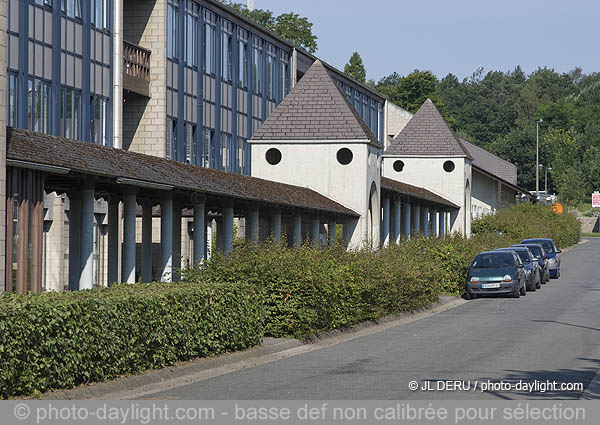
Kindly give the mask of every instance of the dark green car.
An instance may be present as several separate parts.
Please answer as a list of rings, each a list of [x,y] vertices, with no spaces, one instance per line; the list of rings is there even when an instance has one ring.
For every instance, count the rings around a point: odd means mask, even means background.
[[[467,298],[475,298],[480,296],[499,295],[507,295],[517,298],[526,295],[526,276],[524,266],[518,255],[513,251],[492,251],[488,252],[481,252],[475,258],[469,270],[467,278]]]

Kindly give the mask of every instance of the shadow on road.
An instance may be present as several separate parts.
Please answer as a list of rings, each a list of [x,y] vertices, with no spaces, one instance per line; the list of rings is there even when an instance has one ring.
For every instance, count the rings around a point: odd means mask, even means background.
[[[581,325],[573,324],[562,322],[551,320],[532,320],[532,322],[545,323],[554,323],[563,325],[568,326],[575,327],[592,330],[596,331],[600,331],[600,329]]]

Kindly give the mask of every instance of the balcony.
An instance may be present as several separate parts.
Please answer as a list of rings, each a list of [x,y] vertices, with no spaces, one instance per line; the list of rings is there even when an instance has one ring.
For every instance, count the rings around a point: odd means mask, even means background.
[[[150,97],[150,61],[151,51],[134,44],[127,41],[123,41],[123,89],[138,94],[145,97]]]

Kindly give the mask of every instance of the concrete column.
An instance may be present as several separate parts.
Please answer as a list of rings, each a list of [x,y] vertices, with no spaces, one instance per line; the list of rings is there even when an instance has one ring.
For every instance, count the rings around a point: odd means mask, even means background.
[[[382,227],[381,238],[383,246],[386,247],[389,245],[391,237],[390,234],[390,197],[383,197],[383,208]]]
[[[432,235],[433,237],[437,237],[439,236],[438,217],[438,211],[434,209],[429,213],[431,214],[432,228]]]
[[[119,210],[119,199],[111,195],[108,201],[108,277],[108,284],[116,283],[119,279],[119,229],[120,225]]]
[[[223,209],[223,249],[225,254],[231,254],[233,250],[233,228],[234,210],[232,205]]]
[[[175,282],[180,280],[182,266],[181,265],[181,253],[182,231],[182,209],[180,205],[173,203],[173,219],[172,223],[173,229],[173,258],[172,263],[173,277],[173,281]]]
[[[414,231],[419,232],[421,231],[421,206],[417,204],[413,208],[413,225],[412,227]]]
[[[135,283],[136,255],[136,195],[134,191],[127,191],[124,196],[124,218],[123,223],[124,227],[123,236],[123,259],[122,282],[127,283]]]
[[[257,207],[253,207],[248,210],[247,214],[246,223],[246,240],[251,242],[257,244],[259,240],[259,210]]]
[[[213,224],[214,220],[212,219],[207,219],[206,226],[206,237],[207,241],[206,248],[206,256],[207,260],[211,260],[213,253],[213,241],[214,237]]]
[[[410,239],[411,235],[411,229],[412,231],[411,223],[412,213],[411,209],[411,204],[407,203],[406,205],[405,203],[404,210],[405,210],[403,215],[404,219],[404,227],[403,231],[404,235],[407,239]]]
[[[277,212],[273,213],[271,222],[272,224],[272,231],[274,242],[277,244],[279,244],[281,240],[281,212]]]
[[[79,290],[81,271],[80,251],[81,217],[81,195],[78,191],[69,193],[69,290],[74,291]]]
[[[152,281],[152,207],[152,202],[148,200],[144,200],[142,203],[142,245],[141,270],[142,282],[147,283]]]
[[[292,225],[293,229],[292,234],[292,239],[293,245],[297,247],[301,246],[302,240],[302,219],[301,215],[294,215],[292,220]]]
[[[172,282],[173,251],[173,237],[172,233],[173,229],[173,201],[172,194],[163,196],[160,203],[161,205],[161,281],[166,282]]]
[[[200,264],[205,258],[206,242],[205,233],[206,229],[205,210],[205,203],[195,204],[193,211],[194,219],[193,242],[193,246],[194,250],[193,255],[193,260],[195,265]]]
[[[320,221],[318,217],[311,219],[311,239],[315,247],[319,247],[320,245]]]
[[[393,239],[396,244],[399,244],[401,240],[401,208],[402,208],[400,200],[394,200],[393,217],[393,228],[394,230],[393,235]]]
[[[337,240],[336,227],[337,229],[337,222],[334,220],[329,220],[328,225],[329,241],[327,241],[331,244],[335,244]],[[346,227],[352,227],[344,224],[343,226],[344,240],[346,240]],[[351,237],[351,234],[348,236]],[[350,240],[349,238],[348,241]]]
[[[81,270],[79,282],[79,290],[93,289],[94,280],[94,266],[93,262],[94,242],[94,189],[86,186],[81,192],[81,221],[80,244],[80,264]]]
[[[429,237],[430,235],[430,227],[429,208],[427,207],[423,207],[422,210],[422,216],[421,218],[423,233],[425,237]]]
[[[446,233],[446,226],[447,226],[446,222],[447,212],[445,211],[441,211],[440,214],[440,221],[439,225],[440,233],[440,237],[445,237]]]

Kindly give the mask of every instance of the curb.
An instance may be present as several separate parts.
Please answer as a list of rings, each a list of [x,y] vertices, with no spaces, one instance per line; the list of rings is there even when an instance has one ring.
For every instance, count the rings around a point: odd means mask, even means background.
[[[40,399],[55,400],[116,399],[131,399],[144,397],[169,388],[173,388],[204,380],[293,356],[324,348],[364,336],[380,332],[390,328],[415,321],[453,308],[468,302],[454,296],[443,296],[429,307],[360,323],[354,326],[308,337],[308,343],[295,339],[273,338],[265,338],[262,346],[231,353],[227,353],[211,358],[202,358],[157,370],[146,371],[138,375],[126,376],[110,381],[80,386],[74,389],[54,391],[41,395]]]

